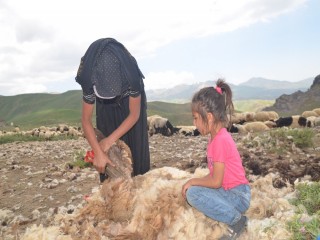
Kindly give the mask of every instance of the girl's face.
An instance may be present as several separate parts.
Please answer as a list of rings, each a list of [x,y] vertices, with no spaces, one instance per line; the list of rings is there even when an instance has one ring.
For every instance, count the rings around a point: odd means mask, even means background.
[[[193,122],[194,126],[198,129],[202,136],[203,135],[207,135],[209,132],[208,126],[205,124],[202,118],[199,113],[195,112],[192,112],[193,118]]]

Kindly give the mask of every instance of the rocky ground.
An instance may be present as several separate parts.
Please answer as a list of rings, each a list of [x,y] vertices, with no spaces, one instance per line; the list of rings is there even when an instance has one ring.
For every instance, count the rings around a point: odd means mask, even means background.
[[[27,227],[33,224],[42,224],[46,226],[54,214],[61,212],[67,212],[72,213],[74,209],[85,203],[85,198],[99,188],[99,178],[97,172],[92,168],[70,168],[70,164],[76,157],[91,149],[83,137],[76,140],[72,140],[37,142],[18,142],[0,145],[0,234],[0,239],[9,239],[6,237],[11,235],[10,239],[18,239]],[[283,139],[277,139],[269,133],[240,135],[235,133],[233,136],[238,146],[248,176],[253,175],[259,175],[263,176],[271,172],[278,173],[278,178],[274,179],[274,186],[280,187],[293,182],[299,178],[306,178],[313,181],[320,181],[320,129],[315,127],[314,147],[300,148],[295,145],[290,136]],[[159,135],[153,135],[150,139],[151,169],[158,168],[165,166],[170,166],[192,172],[198,167],[206,167],[205,151],[208,137],[189,137],[178,135],[167,137]]]

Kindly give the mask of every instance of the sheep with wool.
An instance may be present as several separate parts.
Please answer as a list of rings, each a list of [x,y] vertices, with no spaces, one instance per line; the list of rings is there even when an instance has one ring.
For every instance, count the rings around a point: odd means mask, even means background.
[[[270,130],[270,129],[265,123],[261,122],[248,122],[243,125],[237,124],[233,124],[231,128],[230,127],[230,132],[233,133],[241,133],[258,132]]]
[[[311,116],[316,116],[314,117],[320,116],[316,113],[318,112],[316,112],[312,110],[313,111],[305,111],[300,115],[303,117],[307,118]]]
[[[177,131],[178,133],[183,135],[186,136],[199,136],[200,134],[200,133],[196,127],[194,126],[177,126],[174,128],[176,133]]]
[[[296,128],[307,127],[307,119],[305,117],[298,115],[293,115],[295,116],[285,117],[281,117],[275,121],[277,127],[287,127]]]
[[[313,116],[309,116],[308,118],[307,116],[307,126],[310,127],[320,126],[320,117]]]
[[[238,113],[237,112],[233,113],[230,117],[230,114],[227,114],[228,120],[231,124],[244,124],[242,123],[246,122],[246,117],[244,113]]]
[[[271,120],[275,120],[279,118],[279,115],[274,111],[260,111],[255,114],[255,121],[265,122],[266,121]]]
[[[159,133],[165,136],[170,136],[174,133],[174,129],[172,125],[169,120],[158,115],[153,115],[148,117],[147,116],[148,127],[150,136],[153,136],[151,135]]]
[[[320,116],[320,108],[316,108],[312,110],[313,112],[317,113],[318,116]]]

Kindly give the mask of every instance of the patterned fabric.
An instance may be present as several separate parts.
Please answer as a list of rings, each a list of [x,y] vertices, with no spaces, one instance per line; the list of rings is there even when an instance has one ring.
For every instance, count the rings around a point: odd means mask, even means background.
[[[107,47],[100,54],[99,60],[96,64],[92,76],[92,82],[95,88],[94,89],[97,96],[104,99],[113,98],[122,94],[122,83],[125,78],[121,70],[121,64],[119,60],[115,54]]]
[[[83,101],[89,104],[94,104],[96,101],[97,96],[96,95],[94,91],[91,93],[87,93],[83,92]],[[141,93],[137,91],[129,90],[125,91],[121,96],[121,98],[124,98],[128,96],[135,97],[141,96],[140,95]]]
[[[85,54],[81,59],[76,78],[76,80],[81,86],[85,96],[92,94],[94,84],[96,87],[96,95],[105,98],[112,98],[121,95],[127,90],[141,93],[144,91],[143,76],[142,72],[141,72],[135,59],[122,44],[111,38],[103,38],[97,40],[90,45]]]

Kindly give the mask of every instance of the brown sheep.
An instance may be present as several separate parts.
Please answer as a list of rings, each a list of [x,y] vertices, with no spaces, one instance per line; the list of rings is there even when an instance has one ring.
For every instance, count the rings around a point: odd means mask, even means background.
[[[316,108],[312,110],[312,111],[317,113],[319,117],[320,115],[320,108]]]
[[[319,115],[314,111],[304,111],[301,116],[307,118],[311,116],[313,116],[317,117]]]

